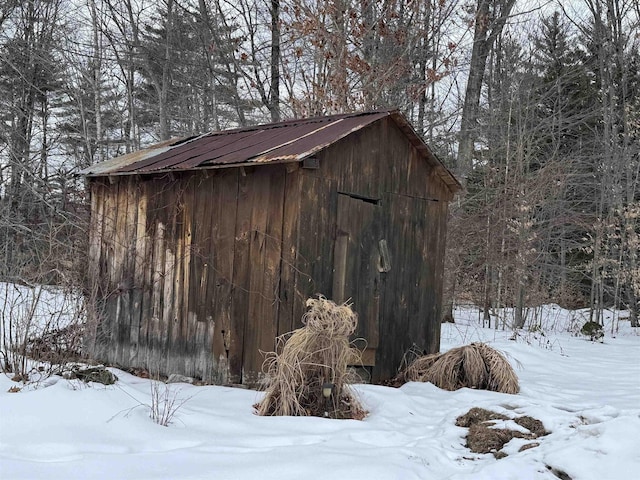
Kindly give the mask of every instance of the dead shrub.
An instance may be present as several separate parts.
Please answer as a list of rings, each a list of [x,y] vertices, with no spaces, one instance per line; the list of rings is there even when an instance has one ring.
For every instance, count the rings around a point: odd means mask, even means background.
[[[149,409],[149,415],[152,420],[159,425],[167,427],[172,423],[174,417],[178,412],[193,396],[183,397],[181,394],[181,389],[177,388],[158,379],[158,374],[150,381],[151,399],[151,405],[146,405]]]
[[[519,392],[518,378],[510,364],[501,353],[485,344],[481,343],[472,343],[471,345],[455,348],[443,354],[433,354],[419,357],[395,378],[393,384],[401,384],[411,381],[428,382],[432,383],[440,388],[452,391],[464,387],[496,391],[504,393],[515,394]]]
[[[46,362],[56,365],[64,365],[71,361],[79,361],[82,356],[82,345],[83,341],[84,325],[80,323],[74,323],[65,327],[44,332],[41,336],[29,340],[27,345],[26,352],[29,357],[35,360]]]
[[[425,375],[435,362],[440,356],[440,354],[429,354],[417,358],[408,366],[404,372],[405,381],[413,381],[413,379],[419,378]]]
[[[349,338],[355,331],[357,324],[357,316],[347,304],[339,305],[319,295],[318,299],[307,299],[308,310],[303,317],[303,327],[278,338],[276,351],[267,354],[263,368],[267,374],[265,398],[256,406],[257,414],[268,416],[327,416],[333,418],[349,418],[362,419],[366,413],[348,386],[351,381],[349,366],[361,363],[360,352],[350,343]],[[323,390],[330,394],[327,399],[323,394]]]

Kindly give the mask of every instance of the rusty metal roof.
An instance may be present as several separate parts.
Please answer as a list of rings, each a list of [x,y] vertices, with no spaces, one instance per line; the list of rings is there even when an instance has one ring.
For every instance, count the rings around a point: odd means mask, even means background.
[[[83,170],[81,174],[92,177],[178,171],[208,168],[219,168],[271,163],[299,162],[354,132],[385,117],[391,117],[412,143],[423,155],[453,192],[461,188],[460,184],[427,147],[400,112],[393,110],[337,115],[290,121],[207,133],[202,135],[165,141],[145,149],[93,165]]]

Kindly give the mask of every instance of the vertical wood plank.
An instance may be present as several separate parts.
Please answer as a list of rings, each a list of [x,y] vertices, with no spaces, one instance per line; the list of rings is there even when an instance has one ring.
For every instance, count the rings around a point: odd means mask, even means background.
[[[382,287],[380,334],[381,341],[377,354],[377,361],[372,380],[376,381],[393,376],[400,360],[398,356],[398,351],[406,347],[406,300],[404,296],[404,282],[409,273],[404,271],[405,265],[403,259],[405,252],[404,238],[406,234],[405,222],[393,195],[388,194],[383,197],[384,216],[386,220],[384,234],[387,241],[392,267],[390,271],[382,275],[381,289]]]
[[[249,175],[238,175],[238,181],[236,223],[235,228],[234,260],[232,281],[233,285],[230,332],[228,349],[229,371],[229,383],[238,383],[242,382],[243,368],[243,356],[242,351],[244,343],[245,325],[248,314],[250,253],[249,249],[251,230],[251,212],[253,204],[251,194],[253,185],[248,181]]]
[[[268,241],[267,236],[267,228],[268,210],[274,207],[268,203],[270,189],[269,176],[265,174],[264,170],[259,170],[250,174],[249,178],[251,187],[248,201],[251,206],[248,249],[249,257],[248,282],[248,305],[244,328],[243,353],[242,366],[243,364],[242,382],[248,384],[255,384],[260,367],[259,354],[258,348],[262,342],[263,328],[269,333],[268,318],[265,322],[265,312],[263,295],[265,280],[265,257],[264,253]]]
[[[127,330],[128,324],[127,320],[128,312],[128,287],[126,284],[126,267],[128,250],[127,247],[127,221],[128,183],[126,178],[118,179],[118,191],[116,201],[116,205],[117,213],[114,224],[115,231],[114,236],[114,256],[113,260],[114,270],[114,284],[115,288],[114,293],[117,299],[117,304],[115,322],[115,363],[118,365],[124,365],[124,357],[128,357],[129,341],[129,334]]]
[[[172,193],[168,200],[171,206],[172,215],[171,228],[171,244],[167,249],[167,257],[171,256],[171,265],[167,264],[167,270],[172,268],[171,277],[172,288],[170,292],[165,292],[165,300],[170,307],[165,310],[165,319],[168,326],[165,342],[166,354],[166,365],[165,372],[169,374],[177,372],[183,368],[182,355],[183,344],[182,339],[182,329],[185,320],[182,315],[182,309],[184,293],[185,223],[185,210],[188,196],[184,179],[181,175],[172,184]],[[165,288],[167,285],[167,278],[165,278]]]
[[[348,266],[347,266],[349,239],[348,233],[341,230],[337,231],[337,237],[335,242],[334,261],[334,273],[332,291],[332,298],[337,303],[344,303],[348,298],[346,293],[347,275]],[[340,230],[340,223],[338,223],[338,227]]]
[[[179,186],[176,181],[172,181],[161,193],[161,200],[163,207],[166,206],[167,212],[167,222],[165,230],[163,273],[163,290],[161,299],[162,307],[162,314],[159,332],[159,346],[156,359],[157,364],[152,369],[167,373],[173,360],[169,354],[172,343],[172,336],[177,327],[174,325],[178,320],[176,316],[176,305],[178,298],[175,292],[181,246],[181,239],[177,232],[181,225],[179,205]]]
[[[378,347],[379,337],[379,278],[378,265],[379,259],[378,242],[382,237],[380,229],[380,206],[342,194],[338,194],[336,222],[337,227],[334,251],[333,284],[333,299],[338,302],[350,301],[354,310],[358,315],[358,325],[355,336],[365,340],[368,348],[374,349]]]
[[[105,361],[117,362],[117,333],[120,298],[118,291],[119,280],[117,277],[116,268],[118,264],[117,257],[119,251],[117,244],[116,219],[118,215],[118,201],[119,183],[114,183],[107,191],[105,197],[105,219],[103,237],[103,243],[104,259],[107,281],[106,297],[104,315],[104,326],[101,330],[100,341],[104,346]]]
[[[330,297],[333,284],[333,266],[334,240],[336,233],[337,191],[336,182],[303,171],[301,187],[302,195],[300,201],[298,239],[293,317],[295,329],[301,326],[301,319],[306,310],[306,300],[311,297],[320,294]]]
[[[123,264],[122,281],[123,312],[121,320],[121,325],[124,347],[122,351],[121,365],[130,366],[132,359],[137,360],[137,349],[139,330],[139,314],[136,318],[134,311],[134,299],[136,288],[136,239],[137,229],[138,195],[139,191],[136,179],[130,176],[126,181],[126,207],[124,237],[125,260]]]
[[[233,379],[230,373],[230,358],[232,335],[241,334],[242,330],[238,330],[234,316],[233,301],[235,297],[234,274],[237,215],[238,198],[240,177],[238,169],[231,169],[215,177],[214,200],[211,211],[211,231],[213,255],[211,268],[209,274],[209,284],[207,304],[210,309],[212,317],[208,331],[211,345],[213,359],[215,363],[214,380],[218,383],[239,382],[242,367],[234,364],[235,371]]]
[[[299,214],[300,222],[298,236],[298,247],[295,266],[296,271],[293,304],[293,327],[298,329],[301,325],[301,319],[306,309],[306,299],[318,293],[325,293],[316,288],[320,272],[315,268],[320,256],[320,242],[318,232],[323,232],[323,225],[321,221],[320,203],[323,197],[321,187],[322,179],[305,173],[304,173],[301,180],[301,188],[304,193],[301,197]]]
[[[144,305],[146,305],[142,320],[140,341],[144,344],[146,351],[143,364],[149,371],[157,367],[159,355],[160,341],[160,329],[162,314],[162,296],[164,289],[164,245],[166,233],[166,208],[162,203],[162,198],[160,184],[157,179],[149,180],[147,188],[148,193],[147,208],[147,228],[150,244],[148,249],[149,255],[149,264],[146,270],[148,286],[145,292],[145,298]]]
[[[182,188],[183,192],[183,223],[182,232],[183,246],[181,266],[181,274],[179,278],[181,294],[181,307],[178,312],[180,329],[177,336],[178,340],[176,348],[179,360],[174,370],[178,373],[183,372],[189,376],[193,376],[194,358],[196,349],[194,340],[196,319],[193,312],[194,308],[189,304],[191,284],[191,272],[195,198],[194,179],[193,173],[183,176]]]
[[[244,338],[243,383],[254,384],[261,378],[263,358],[262,352],[272,351],[275,346],[275,338],[277,331],[278,295],[281,252],[281,243],[284,188],[284,169],[278,168],[256,170],[252,175],[252,193],[251,198],[253,205],[251,219],[249,292],[249,306]]]
[[[210,287],[209,280],[209,273],[212,263],[211,220],[212,201],[214,187],[213,178],[208,176],[199,176],[194,179],[194,194],[192,230],[192,252],[188,293],[189,319],[190,324],[187,336],[188,357],[193,363],[191,367],[194,376],[205,380],[211,377],[211,361],[212,353],[206,333],[207,329],[206,323],[213,320],[211,312],[207,310],[207,292]]]
[[[278,322],[277,335],[282,335],[293,330],[295,323],[294,314],[295,290],[297,271],[297,260],[299,248],[298,243],[299,235],[302,176],[300,168],[285,173],[285,189],[282,232],[282,258],[280,270],[280,277],[279,296],[280,306],[278,314]]]
[[[133,305],[134,309],[134,317],[138,318],[139,328],[137,338],[138,357],[135,366],[146,366],[148,357],[148,333],[150,321],[152,316],[153,264],[152,260],[153,250],[153,241],[152,230],[149,224],[150,211],[149,206],[149,183],[145,181],[139,181],[139,194],[136,231],[136,262],[135,266],[136,288]]]

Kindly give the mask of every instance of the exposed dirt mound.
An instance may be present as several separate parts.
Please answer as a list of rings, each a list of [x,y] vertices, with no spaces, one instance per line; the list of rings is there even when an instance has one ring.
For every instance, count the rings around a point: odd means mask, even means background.
[[[465,414],[458,417],[455,424],[469,429],[466,438],[466,445],[472,452],[484,454],[491,453],[497,458],[503,458],[508,455],[501,449],[514,438],[522,438],[528,440],[533,440],[548,434],[541,421],[528,416],[523,416],[512,419],[515,423],[527,429],[529,433],[503,428],[492,428],[495,421],[506,420],[510,418],[499,413],[475,407]],[[523,451],[538,446],[539,442],[532,442],[522,446],[518,451]]]
[[[467,436],[467,446],[472,452],[484,454],[492,453],[497,457],[503,447],[511,440],[522,435],[522,433],[507,429],[500,429],[490,428],[484,425],[478,424],[470,427]]]
[[[537,436],[544,436],[548,434],[543,425],[541,421],[532,417],[528,416],[522,416],[514,419],[515,423],[529,430],[533,434]]]
[[[481,424],[494,420],[507,420],[508,417],[499,413],[477,407],[473,407],[465,414],[458,417],[456,421],[456,426],[469,428],[474,425]]]

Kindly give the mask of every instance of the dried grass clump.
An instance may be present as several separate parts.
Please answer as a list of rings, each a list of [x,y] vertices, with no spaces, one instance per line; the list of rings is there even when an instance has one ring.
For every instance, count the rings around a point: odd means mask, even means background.
[[[266,397],[256,406],[258,415],[289,416],[328,416],[334,418],[348,418],[363,419],[366,413],[347,385],[351,382],[349,366],[361,363],[361,353],[349,342],[349,336],[354,333],[357,325],[357,316],[347,304],[339,305],[319,295],[319,299],[307,299],[308,310],[303,317],[303,327],[278,338],[276,352],[268,353],[263,368],[267,373]],[[323,385],[329,383],[333,385],[333,392],[328,401],[322,395]]]
[[[481,343],[472,343],[471,345],[455,348],[443,354],[435,354],[423,356],[418,358],[396,377],[399,383],[411,381],[428,382],[432,383],[440,388],[452,391],[464,387],[496,391],[504,393],[515,394],[519,392],[519,385],[517,376],[509,363],[501,353],[485,344]]]
[[[429,354],[416,357],[407,367],[403,369],[392,379],[388,382],[388,386],[399,387],[410,381],[421,381],[419,379],[425,376],[429,370],[440,356],[440,354]]]

